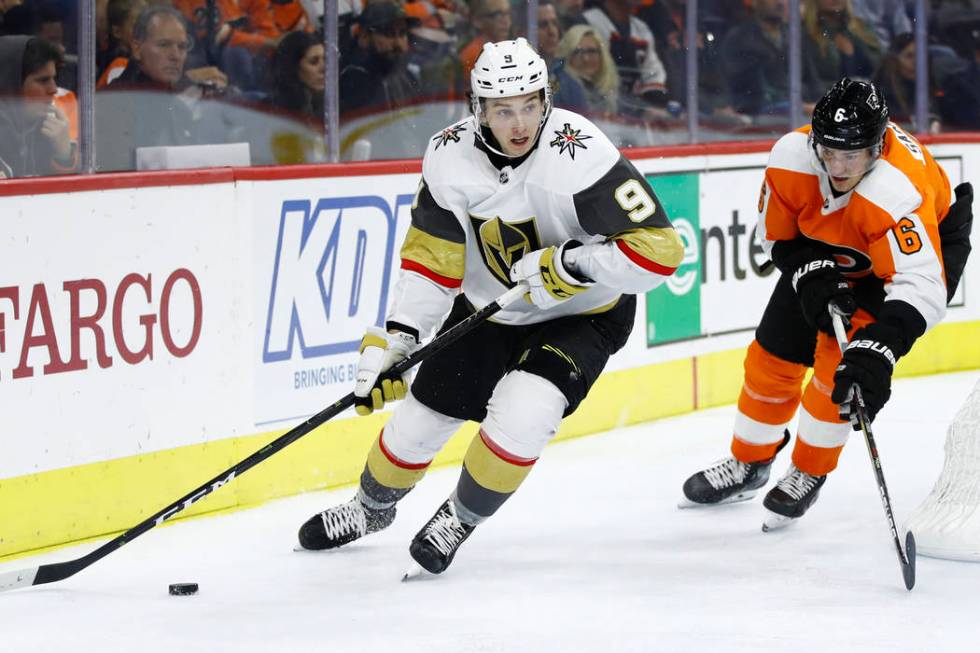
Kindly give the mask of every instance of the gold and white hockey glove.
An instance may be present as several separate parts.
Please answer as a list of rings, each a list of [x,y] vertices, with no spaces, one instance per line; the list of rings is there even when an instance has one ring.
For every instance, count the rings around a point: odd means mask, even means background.
[[[382,408],[386,402],[402,399],[406,396],[410,381],[410,372],[399,376],[386,373],[392,366],[409,356],[418,346],[418,342],[414,335],[399,331],[392,333],[378,327],[369,327],[361,342],[354,393],[355,397],[355,409],[358,415],[367,415]]]
[[[527,282],[530,290],[524,299],[542,309],[549,309],[575,296],[594,284],[594,282],[576,278],[565,266],[562,261],[562,255],[566,248],[576,247],[581,244],[576,241],[570,240],[557,247],[553,246],[533,251],[525,255],[512,266],[510,273],[511,280],[516,283]]]

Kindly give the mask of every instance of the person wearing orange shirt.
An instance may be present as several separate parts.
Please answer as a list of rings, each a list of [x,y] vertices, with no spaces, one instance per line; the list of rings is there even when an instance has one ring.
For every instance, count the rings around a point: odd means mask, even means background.
[[[63,60],[62,51],[54,44],[40,38],[23,35],[0,36],[0,170],[4,177],[21,177],[69,173],[78,170],[78,147],[72,135],[72,122],[56,100],[59,90],[55,80],[58,66]]]
[[[227,46],[241,46],[253,53],[265,52],[269,53],[275,47],[281,34],[274,21],[270,0],[216,0],[217,13],[214,38],[216,45]],[[182,12],[196,29],[196,38],[205,37],[207,33],[206,0],[174,0],[173,6]]]
[[[477,33],[460,51],[459,58],[462,65],[465,85],[469,85],[469,77],[477,59],[482,52],[485,43],[505,40],[510,38],[513,20],[511,6],[509,0],[474,0],[471,7],[470,19]]]
[[[734,425],[730,456],[689,477],[682,488],[689,505],[714,505],[750,499],[769,481],[769,470],[779,450],[790,440],[788,427],[799,407],[798,431],[788,471],[765,496],[766,528],[781,527],[802,516],[817,498],[851,431],[853,385],[858,385],[871,421],[887,402],[894,365],[927,330],[942,320],[969,254],[972,190],[968,183],[957,186],[955,204],[946,174],[922,145],[888,119],[888,111],[880,91],[872,84],[844,78],[832,87],[815,107],[811,124],[782,137],[772,149],[760,195],[758,233],[765,250],[781,274],[745,358],[745,374]],[[842,357],[833,330],[830,302],[847,317],[849,345]],[[812,379],[802,388],[807,366],[814,370]]]
[[[271,55],[282,35],[275,22],[270,0],[216,0],[214,4],[214,15],[208,16],[208,4],[206,0],[173,0],[173,6],[182,12],[192,26],[196,46],[188,55],[188,69],[220,70],[230,84],[244,91],[251,91],[258,88]]]
[[[313,31],[314,26],[302,4],[299,0],[270,0],[274,24],[279,33],[283,35],[292,31],[301,31],[308,32]]]

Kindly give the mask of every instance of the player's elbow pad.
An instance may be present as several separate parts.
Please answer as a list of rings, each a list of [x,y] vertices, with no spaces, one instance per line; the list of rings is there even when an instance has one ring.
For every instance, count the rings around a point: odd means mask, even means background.
[[[395,285],[390,311],[386,321],[397,323],[417,332],[418,339],[423,340],[429,336],[449,310],[455,297],[458,293],[458,289],[444,287],[415,272],[403,270]]]

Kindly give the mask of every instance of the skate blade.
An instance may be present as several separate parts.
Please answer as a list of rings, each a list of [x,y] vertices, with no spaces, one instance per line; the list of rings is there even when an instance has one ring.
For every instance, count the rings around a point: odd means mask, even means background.
[[[767,515],[762,525],[762,531],[767,532],[782,529],[797,521],[797,518],[787,517],[767,510]]]
[[[678,503],[678,508],[682,509],[699,508],[708,508],[722,505],[742,502],[750,500],[754,498],[759,490],[748,490],[733,495],[723,500],[716,503],[700,503],[692,501],[684,496]]]
[[[427,577],[435,577],[428,572],[417,563],[413,561],[411,565],[401,578],[401,582],[406,582]]]

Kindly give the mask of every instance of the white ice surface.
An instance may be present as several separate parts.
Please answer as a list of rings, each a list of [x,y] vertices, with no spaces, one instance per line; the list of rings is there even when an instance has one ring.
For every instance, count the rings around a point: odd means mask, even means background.
[[[919,558],[917,587],[905,591],[861,435],[854,436],[816,505],[801,522],[779,532],[763,534],[761,500],[699,511],[675,508],[685,476],[726,454],[733,412],[730,406],[550,446],[520,491],[494,518],[479,527],[443,576],[406,583],[398,582],[408,564],[407,543],[456,483],[456,469],[435,470],[401,504],[399,517],[390,529],[335,552],[293,552],[296,529],[308,516],[351,495],[352,490],[313,493],[267,504],[257,509],[155,529],[66,581],[0,594],[0,651],[140,651],[195,652],[336,651],[459,652],[522,651],[977,651],[980,645],[980,565]],[[899,521],[931,490],[941,467],[946,426],[980,376],[978,372],[896,381],[892,401],[874,425],[884,469]],[[87,544],[4,564],[0,572],[81,556],[96,546]],[[198,581],[201,593],[188,598],[167,595],[169,582]],[[784,451],[773,472],[780,476],[790,458]]]

